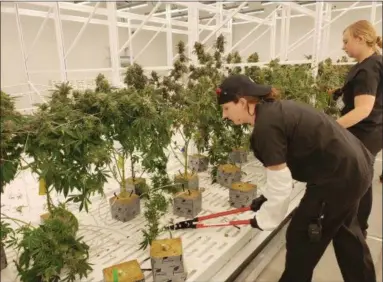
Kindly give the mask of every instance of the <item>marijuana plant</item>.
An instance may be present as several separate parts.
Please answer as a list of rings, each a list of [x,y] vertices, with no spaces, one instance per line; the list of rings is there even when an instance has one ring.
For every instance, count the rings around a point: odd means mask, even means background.
[[[328,58],[320,63],[318,67],[318,73],[315,84],[317,92],[316,99],[317,103],[317,108],[323,109],[323,111],[331,116],[337,117],[340,113],[336,101],[334,101],[332,96],[328,94],[328,91],[340,87],[344,84],[347,74],[350,70],[351,66],[347,65],[335,65],[330,58]],[[342,57],[337,63],[343,62],[347,62],[347,57]]]
[[[145,203],[145,209],[144,216],[146,220],[146,231],[144,228],[142,231],[143,238],[140,244],[140,249],[144,250],[166,229],[160,227],[160,220],[163,215],[167,212],[169,202],[168,201],[162,192],[162,191],[153,186],[153,189],[150,189],[148,195],[148,199]]]
[[[16,176],[21,167],[22,154],[24,149],[24,145],[26,140],[22,127],[26,118],[16,111],[15,107],[14,98],[1,91],[0,116],[0,128],[1,132],[0,147],[0,190],[3,194],[5,185],[10,183]]]
[[[17,242],[17,249],[20,254],[15,264],[21,281],[26,282],[42,281],[42,282],[65,281],[72,282],[82,278],[86,278],[88,274],[92,269],[91,265],[88,261],[89,255],[89,246],[82,241],[82,237],[77,237],[78,223],[74,215],[67,211],[63,205],[52,208],[50,215],[40,226],[36,228],[29,225],[25,225],[16,231],[22,236],[21,240]]]
[[[88,211],[89,197],[96,192],[103,193],[103,186],[108,176],[105,166],[109,161],[110,143],[102,137],[105,135],[105,127],[96,115],[87,114],[75,107],[75,100],[80,95],[86,96],[88,92],[82,93],[77,92],[70,96],[71,88],[68,83],[63,83],[54,90],[51,98],[48,102],[41,105],[25,126],[26,130],[29,132],[25,151],[32,160],[29,164],[30,169],[39,176],[39,180],[46,186],[47,197],[49,201],[49,193],[54,190],[58,193],[62,193],[70,201],[81,203],[78,209]],[[78,194],[68,195],[77,190]],[[48,209],[52,208],[49,203]]]

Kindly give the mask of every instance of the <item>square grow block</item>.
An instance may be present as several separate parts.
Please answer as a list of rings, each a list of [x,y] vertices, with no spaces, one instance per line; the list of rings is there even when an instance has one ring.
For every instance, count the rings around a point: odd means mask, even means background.
[[[242,182],[234,182],[231,186],[229,193],[229,199],[230,203],[233,207],[238,208],[249,206],[251,205],[253,199],[255,199],[257,194],[257,186],[254,184]]]
[[[134,218],[140,213],[140,199],[138,195],[136,194],[131,194],[130,196],[128,195],[121,197],[116,198],[116,196],[113,196],[113,197],[109,199],[110,207],[111,205],[111,210],[112,218],[123,222],[126,222],[133,219]]]
[[[129,192],[133,191],[133,193],[138,194],[136,195],[141,196],[143,193],[148,191],[148,187],[146,183],[146,179],[137,177],[138,178],[132,179],[134,178],[127,178],[126,181],[125,188],[126,186],[126,191]]]
[[[195,217],[202,209],[202,196],[201,191],[195,190],[186,190],[185,192],[181,192],[177,194],[174,198],[173,205],[173,213],[178,216],[190,218],[188,217]]]
[[[143,273],[137,260],[131,260],[133,261],[129,261],[125,262],[103,269],[103,272],[104,282],[112,282],[116,281],[114,280],[113,271],[117,269],[118,281],[119,282],[145,282],[145,278]]]
[[[178,281],[182,282],[185,281],[187,277],[186,272],[184,267],[183,256],[183,251],[181,238],[174,238],[170,239],[153,240],[150,250],[151,263],[152,267],[153,278],[153,282]]]
[[[186,191],[186,189],[193,190],[198,190],[199,186],[199,178],[197,174],[193,174],[189,173],[187,175],[181,174],[175,175],[174,180],[174,181],[177,191],[183,191],[183,187]]]
[[[203,155],[197,154],[189,156],[189,158],[188,165],[192,171],[201,172],[205,171],[208,169],[209,161],[208,157]]]
[[[5,250],[3,245],[1,245],[0,253],[1,267],[0,269],[2,270],[6,268],[8,264],[6,256]]]
[[[232,150],[232,151],[229,155],[229,159],[231,162],[238,163],[246,163],[248,159],[248,151],[242,148],[236,148]]]
[[[229,164],[224,164],[226,165],[221,165],[218,167],[217,178],[217,183],[218,183],[226,187],[230,188],[232,183],[241,181],[241,175],[242,177],[241,169],[235,165]]]

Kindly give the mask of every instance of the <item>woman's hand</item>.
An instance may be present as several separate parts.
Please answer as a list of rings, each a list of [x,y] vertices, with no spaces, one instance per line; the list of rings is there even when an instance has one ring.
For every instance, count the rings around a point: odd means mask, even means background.
[[[335,89],[331,89],[327,91],[330,96],[332,95],[333,99],[334,101],[335,99],[335,101],[339,99],[340,95],[341,97],[343,93],[341,88],[337,88]]]
[[[338,89],[330,89],[326,92],[330,95],[331,95]]]

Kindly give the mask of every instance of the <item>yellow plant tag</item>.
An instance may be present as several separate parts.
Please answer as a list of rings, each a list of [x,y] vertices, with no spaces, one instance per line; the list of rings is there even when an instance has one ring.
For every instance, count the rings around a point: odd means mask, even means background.
[[[44,178],[40,178],[39,183],[39,195],[45,195],[47,194],[46,187],[46,183]]]
[[[123,169],[124,167],[124,160],[122,156],[120,155],[119,154],[118,161],[117,165],[119,169]]]

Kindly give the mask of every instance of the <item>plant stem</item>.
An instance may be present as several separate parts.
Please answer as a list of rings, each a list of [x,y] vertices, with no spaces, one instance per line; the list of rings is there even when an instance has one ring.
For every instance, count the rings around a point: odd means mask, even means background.
[[[184,153],[185,162],[184,163],[184,177],[186,177],[188,173],[188,148],[190,139],[185,142]]]
[[[180,159],[177,154],[174,150],[172,146],[170,146],[171,149],[174,155],[181,165],[183,166],[184,164]]]
[[[52,211],[52,204],[51,199],[49,194],[49,190],[47,187],[46,191],[47,203],[48,210],[50,214]]]
[[[134,162],[133,155],[131,152],[130,156],[131,164],[131,173],[133,181],[133,185],[134,183],[135,177],[135,173]]]
[[[19,222],[24,224],[27,225],[31,225],[31,223],[28,223],[22,220],[7,216],[6,214],[1,213],[2,217],[0,218],[5,219],[11,220],[15,222]]]
[[[122,176],[118,165],[118,161],[115,154],[115,150],[113,153],[112,151],[112,155],[115,161],[116,166],[117,170],[118,173],[121,178],[122,178]],[[116,179],[120,184],[122,182],[117,180],[119,179]]]
[[[121,167],[122,173],[121,171],[122,175],[121,186],[120,188],[121,190],[121,194],[122,194],[126,192],[126,185],[125,168],[125,154],[122,154],[122,169]]]

